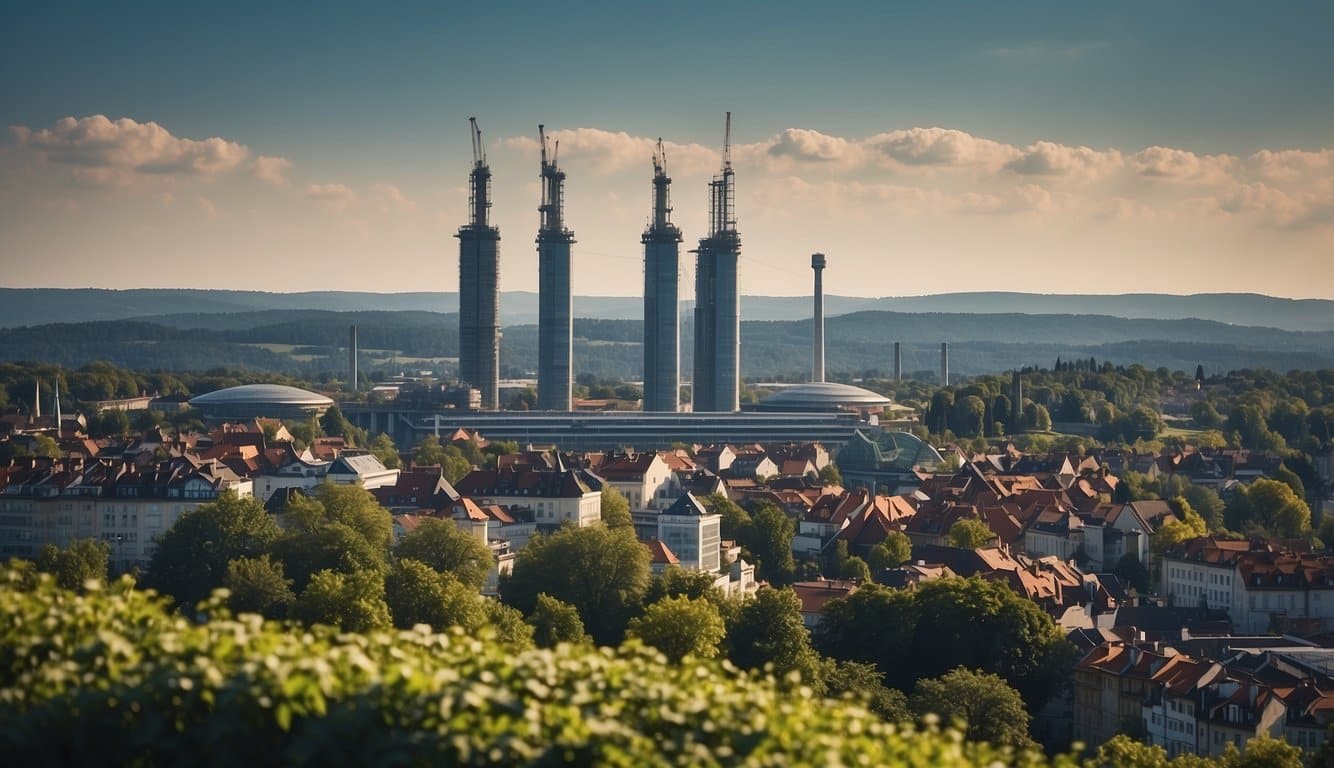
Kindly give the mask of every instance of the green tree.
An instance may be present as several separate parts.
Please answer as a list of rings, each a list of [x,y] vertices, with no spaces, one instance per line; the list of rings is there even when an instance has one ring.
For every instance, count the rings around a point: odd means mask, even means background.
[[[950,546],[965,549],[975,550],[985,546],[996,537],[984,521],[973,518],[961,518],[952,525],[947,534],[947,540]]]
[[[644,614],[630,621],[627,630],[627,637],[638,639],[662,652],[670,661],[677,662],[687,656],[710,658],[718,654],[720,643],[725,635],[725,627],[716,607],[707,600],[673,596],[646,607]]]
[[[752,521],[745,531],[742,543],[757,561],[757,578],[779,586],[790,584],[795,578],[796,568],[791,545],[796,532],[795,524],[782,509],[771,503],[759,501],[750,512]]]
[[[446,479],[451,483],[457,483],[472,470],[472,466],[459,448],[452,445],[442,445],[437,437],[433,435],[428,435],[417,445],[414,456],[414,463],[419,466],[428,466],[437,465],[441,467]]]
[[[234,492],[226,491],[215,501],[184,513],[162,537],[152,557],[145,580],[148,585],[175,598],[180,604],[191,605],[209,596],[212,590],[222,585],[229,562],[240,557],[258,557],[279,537],[279,529],[257,498],[239,498]]]
[[[1195,513],[1183,496],[1173,499],[1173,507],[1180,519],[1167,519],[1151,537],[1150,545],[1152,551],[1156,556],[1184,541],[1209,534],[1207,526],[1202,517]]]
[[[877,574],[886,569],[896,568],[912,560],[912,547],[910,539],[900,531],[890,531],[882,542],[873,546],[868,554],[868,564],[871,568],[873,574]]]
[[[1024,413],[1025,428],[1031,431],[1046,432],[1051,430],[1052,421],[1048,410],[1045,406],[1031,402],[1025,406]]]
[[[1032,602],[1018,595],[1004,583],[973,579],[943,579],[923,583],[912,591],[896,591],[874,584],[864,586],[846,598],[829,602],[814,635],[814,646],[830,658],[876,664],[889,686],[907,691],[921,678],[939,676],[959,665],[997,674],[1019,691],[1033,713],[1067,682],[1074,661],[1073,650],[1051,618]]]
[[[947,722],[958,720],[964,722],[963,731],[968,739],[1021,748],[1035,747],[1028,734],[1030,718],[1022,698],[1018,692],[997,675],[959,667],[939,677],[919,680],[909,701],[910,707],[919,717],[933,712]]]
[[[810,644],[809,632],[804,626],[799,598],[789,589],[764,586],[742,605],[735,620],[729,624],[727,643],[730,660],[740,669],[759,669],[771,664],[774,674],[780,678],[794,671],[799,672],[807,683],[815,682],[819,668],[819,658]]]
[[[385,586],[382,574],[377,571],[360,571],[345,573],[325,570],[315,573],[292,607],[292,616],[307,624],[322,624],[336,627],[349,632],[366,632],[391,628],[392,624],[389,608],[385,600]]]
[[[837,465],[831,462],[819,471],[819,475],[822,482],[827,485],[843,486],[843,479],[841,473]]]
[[[319,423],[324,434],[329,437],[346,437],[350,436],[352,426],[344,416],[337,405],[332,405],[320,418]]]
[[[1302,479],[1285,464],[1287,463],[1281,463],[1276,473],[1274,479],[1288,485],[1293,491],[1296,497],[1304,500],[1306,497],[1306,491]]]
[[[291,529],[271,545],[270,551],[275,558],[282,563],[286,574],[292,578],[298,591],[303,591],[316,572],[327,571],[346,574],[365,572],[382,574],[386,567],[387,558],[384,550],[373,545],[354,529],[344,523],[326,523],[312,529]]]
[[[44,434],[38,434],[33,437],[32,448],[32,454],[39,457],[58,459],[62,457],[62,452],[56,440]]]
[[[839,575],[841,579],[854,580],[861,582],[868,582],[872,581],[872,576],[871,571],[866,561],[859,557],[855,556],[850,556],[843,562]]]
[[[130,429],[130,420],[125,411],[118,409],[105,409],[89,419],[89,436],[96,438],[113,437],[120,437],[128,434]]]
[[[1307,502],[1297,496],[1289,485],[1280,481],[1261,478],[1248,485],[1237,488],[1224,514],[1229,528],[1240,532],[1258,528],[1274,536],[1293,538],[1303,536],[1310,529],[1311,513]]]
[[[704,506],[714,513],[720,515],[720,533],[722,538],[742,542],[752,522],[750,515],[746,510],[734,503],[724,495],[718,494],[712,494],[705,497],[702,501]]]
[[[50,544],[43,545],[36,558],[36,566],[40,571],[52,574],[60,587],[71,590],[80,590],[88,580],[95,580],[103,583],[107,582],[110,549],[105,542],[93,539],[74,539],[63,549]]]
[[[535,609],[538,595],[544,593],[575,606],[586,629],[599,644],[619,645],[628,621],[638,610],[648,589],[650,577],[648,550],[638,542],[631,529],[592,526],[585,528],[565,527],[551,535],[534,537],[516,558],[512,574],[501,580],[500,591],[505,602],[528,615]]]
[[[881,675],[873,664],[847,661],[827,661],[823,664],[826,669],[824,681],[827,696],[834,698],[850,698],[862,702],[870,710],[888,722],[903,723],[911,721],[912,717],[907,698],[901,691],[885,686]]]
[[[1225,525],[1224,516],[1225,505],[1217,491],[1212,487],[1191,483],[1187,483],[1180,493],[1193,510],[1205,520],[1207,528],[1211,531],[1218,531],[1223,529]]]
[[[401,468],[401,461],[397,449],[389,436],[383,432],[371,439],[368,447],[370,451],[386,468],[392,469]]]
[[[526,622],[523,613],[492,598],[480,598],[490,631],[494,632],[497,641],[517,650],[531,649],[534,645],[534,628]]]
[[[229,608],[238,613],[256,613],[272,619],[278,619],[284,617],[295,598],[292,588],[292,580],[285,577],[282,562],[272,561],[267,553],[257,557],[240,557],[229,561],[222,585],[230,591],[227,603]]]
[[[406,629],[422,623],[437,631],[453,626],[459,626],[470,632],[488,624],[482,598],[478,593],[449,574],[436,571],[426,564],[409,558],[400,558],[390,568],[384,579],[384,596],[395,626]]]
[[[624,494],[609,483],[605,483],[601,495],[601,519],[609,528],[628,527],[633,528],[633,522],[628,501]]]
[[[483,587],[494,564],[494,558],[489,548],[476,537],[458,527],[452,520],[428,518],[421,521],[415,530],[403,536],[393,550],[396,557],[416,560],[439,572],[453,575],[460,583],[477,592]]]
[[[585,639],[584,627],[577,609],[573,606],[543,593],[538,595],[533,611],[525,619],[534,629],[534,638],[539,647],[550,648],[562,643],[579,643]]]
[[[358,485],[343,485],[327,482],[316,487],[313,498],[289,505],[288,514],[307,530],[313,530],[330,523],[341,523],[351,528],[364,538],[371,546],[381,549],[387,548],[391,542],[393,528],[392,517],[386,509],[380,506],[370,492]]]

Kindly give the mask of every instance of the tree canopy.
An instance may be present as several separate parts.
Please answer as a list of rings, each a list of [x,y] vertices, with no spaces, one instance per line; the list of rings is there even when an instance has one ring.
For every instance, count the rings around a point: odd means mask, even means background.
[[[255,497],[239,498],[234,492],[226,491],[215,501],[183,514],[171,528],[164,533],[151,559],[146,578],[148,584],[188,606],[203,599],[222,583],[230,561],[240,557],[259,557],[279,535],[278,526]]]
[[[666,598],[647,606],[643,614],[630,621],[627,630],[627,637],[638,639],[662,652],[670,661],[679,662],[683,657],[712,658],[718,654],[719,645],[725,634],[725,626],[717,608],[708,600],[681,596]]]
[[[627,623],[641,604],[650,583],[649,552],[635,537],[632,528],[611,529],[599,524],[585,528],[566,527],[549,536],[534,537],[515,560],[512,574],[501,580],[500,590],[503,601],[528,615],[535,609],[538,595],[545,594],[575,606],[586,629],[598,643],[613,645],[620,643]]]
[[[420,521],[416,529],[404,535],[393,549],[395,556],[418,561],[439,572],[451,574],[461,583],[475,590],[482,588],[493,565],[494,559],[490,549],[475,536],[459,528],[452,520],[427,518]]]
[[[959,667],[939,677],[918,680],[908,705],[916,715],[936,714],[946,722],[959,721],[966,738],[1017,747],[1028,747],[1032,745],[1029,733],[1030,716],[1019,693],[997,675]]]
[[[844,599],[831,601],[814,635],[814,646],[831,658],[875,664],[891,687],[910,691],[920,678],[937,677],[958,666],[994,673],[1019,690],[1030,711],[1036,711],[1068,678],[1074,652],[1050,617],[1032,602],[1019,596],[1005,584],[975,578],[953,578],[925,582],[912,591],[896,591],[877,585],[866,585]]]

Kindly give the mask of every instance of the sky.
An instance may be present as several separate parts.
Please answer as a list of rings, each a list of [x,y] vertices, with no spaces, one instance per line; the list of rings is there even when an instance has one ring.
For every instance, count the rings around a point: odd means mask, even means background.
[[[693,244],[703,235],[708,178],[719,169],[725,111],[731,112],[743,294],[798,295],[810,292],[809,253],[827,253],[826,291],[842,295],[889,296],[989,290],[1078,293],[1253,291],[1288,297],[1334,297],[1334,4],[1312,2],[932,3],[836,2],[516,3],[37,3],[4,2],[0,11],[0,285],[15,287],[185,287],[271,290],[456,291],[457,230],[466,218],[470,115],[480,122],[493,175],[493,223],[501,228],[502,290],[537,290],[538,123],[559,139],[578,294],[634,296],[642,293],[642,235],[650,208],[652,142],[666,142],[675,222],[683,229],[683,298],[690,298]]]

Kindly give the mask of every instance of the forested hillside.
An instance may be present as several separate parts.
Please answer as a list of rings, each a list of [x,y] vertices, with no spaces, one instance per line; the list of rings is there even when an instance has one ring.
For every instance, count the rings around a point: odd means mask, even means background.
[[[949,341],[951,373],[969,375],[1049,363],[1058,357],[1086,358],[1188,371],[1201,364],[1211,372],[1250,368],[1309,370],[1334,367],[1334,332],[1298,332],[1197,320],[1130,320],[1108,316],[1000,314],[989,315],[876,312],[839,315],[827,319],[827,366],[830,373],[860,376],[890,373],[894,341],[902,342],[905,372],[932,376],[939,371],[939,343]],[[412,311],[271,310],[228,314],[179,314],[135,320],[61,324],[0,330],[0,361],[42,360],[74,368],[99,359],[141,370],[206,370],[222,366],[315,377],[344,370],[349,325],[357,324],[363,370],[390,372],[419,368],[451,372],[458,351],[456,314]],[[753,378],[804,377],[809,371],[811,322],[807,320],[742,322],[742,375]],[[574,322],[576,371],[604,378],[636,379],[640,375],[642,323],[637,320],[578,318]],[[504,327],[500,354],[503,376],[529,376],[536,366],[537,330],[533,324]],[[692,365],[693,323],[683,314],[681,356],[683,372]]]

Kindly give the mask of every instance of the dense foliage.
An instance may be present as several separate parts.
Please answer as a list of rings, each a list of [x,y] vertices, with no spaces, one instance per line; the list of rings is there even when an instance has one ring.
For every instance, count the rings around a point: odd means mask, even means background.
[[[857,704],[790,696],[771,681],[751,678],[712,662],[689,659],[669,665],[658,654],[630,647],[617,652],[570,644],[547,650],[517,650],[491,638],[412,631],[347,634],[321,626],[301,630],[249,616],[231,617],[217,601],[200,607],[209,620],[197,624],[168,612],[163,602],[125,581],[83,596],[59,590],[50,579],[10,569],[0,589],[0,747],[10,762],[101,765],[318,763],[328,765],[404,764],[531,765],[771,765],[904,764],[960,766],[1047,764],[1039,754],[1017,755],[948,734],[890,725]]]

